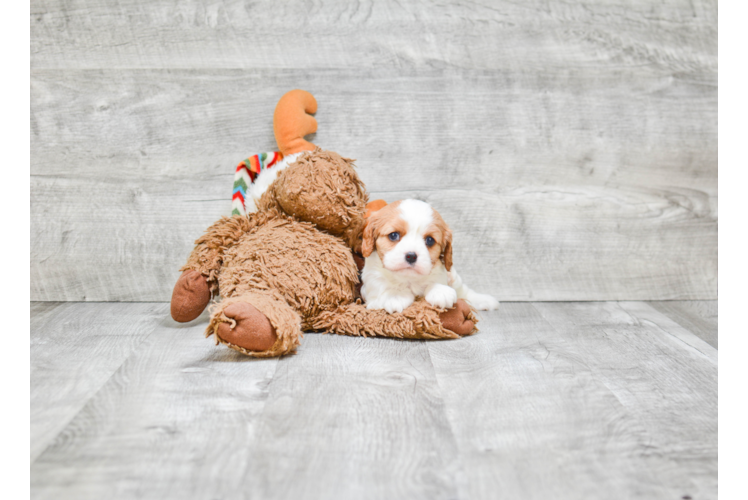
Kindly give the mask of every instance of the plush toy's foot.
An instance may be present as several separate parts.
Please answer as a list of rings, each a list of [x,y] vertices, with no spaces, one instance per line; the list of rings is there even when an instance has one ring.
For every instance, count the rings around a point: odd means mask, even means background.
[[[211,320],[206,330],[206,336],[215,335],[217,343],[221,343],[234,350],[250,356],[263,358],[282,356],[293,352],[300,343],[300,339],[303,335],[301,329],[301,317],[283,298],[277,291],[248,291],[241,295],[227,298],[212,306]]]
[[[211,295],[210,288],[205,277],[199,272],[195,270],[185,270],[175,285],[171,301],[171,314],[173,319],[178,322],[188,322],[197,318],[203,311],[210,301]]]
[[[267,351],[273,347],[278,337],[275,329],[266,316],[251,304],[244,302],[237,302],[230,305],[223,310],[223,314],[229,319],[235,321],[233,328],[230,323],[222,322],[218,325],[217,334],[220,339],[231,344],[242,348],[248,351]]]
[[[475,329],[475,325],[471,318],[471,308],[464,300],[458,299],[454,307],[440,314],[439,317],[444,328],[462,336],[470,334]]]

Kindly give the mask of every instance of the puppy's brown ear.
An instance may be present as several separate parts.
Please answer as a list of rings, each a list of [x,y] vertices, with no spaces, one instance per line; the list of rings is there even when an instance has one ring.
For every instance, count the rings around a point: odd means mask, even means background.
[[[375,244],[378,234],[376,230],[377,222],[374,216],[370,216],[367,220],[363,232],[363,238],[361,250],[363,257],[369,257],[375,248]]]
[[[447,271],[450,271],[452,266],[452,233],[450,229],[445,225],[444,234],[444,241],[442,251],[441,258]]]

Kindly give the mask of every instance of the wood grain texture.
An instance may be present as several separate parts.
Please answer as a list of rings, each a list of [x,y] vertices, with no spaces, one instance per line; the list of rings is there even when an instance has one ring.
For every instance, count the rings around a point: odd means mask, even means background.
[[[137,177],[233,174],[232,167],[248,153],[273,149],[272,113],[279,96],[295,85],[309,89],[319,101],[317,144],[358,160],[369,190],[436,189],[514,185],[660,185],[699,190],[716,197],[717,74],[705,71],[698,77],[687,78],[659,68],[623,67],[619,68],[594,68],[551,75],[528,69],[502,73],[457,68],[406,73],[392,67],[363,70],[353,76],[348,70],[66,70],[35,70],[32,75],[33,175],[69,175]]]
[[[41,176],[32,180],[32,236],[31,295],[42,300],[64,297],[68,300],[105,300],[109,301],[154,300],[170,300],[172,290],[195,239],[222,214],[229,215],[230,207],[226,206],[226,185],[231,183],[230,175],[225,175],[225,182],[214,183],[167,179],[156,182],[144,182],[140,179],[75,179]]]
[[[504,303],[498,312],[485,314],[479,335],[455,342],[428,344],[469,485],[468,498],[490,498],[499,491],[508,498],[680,498],[686,494],[694,498],[717,498],[717,368],[710,356],[696,352],[668,331],[631,314],[616,303]],[[646,305],[634,303],[630,308],[658,314]]]
[[[709,344],[716,349],[718,348],[718,304],[716,300],[713,301],[650,301],[646,303],[668,317]]]
[[[319,99],[317,144],[358,159],[361,175],[371,192],[390,201],[412,195],[432,202],[457,231],[457,263],[468,282],[505,300],[717,299],[717,2],[709,0],[550,3],[539,0],[416,3],[324,1],[260,2],[35,0],[31,4],[31,297],[35,300],[166,300],[192,243],[211,222],[227,212],[233,167],[249,154],[275,149],[270,122],[274,105],[286,90],[302,87]]]
[[[600,59],[628,65],[666,64],[684,71],[717,66],[717,2],[677,0],[658,2],[633,1],[603,2],[590,1],[562,2],[491,0],[445,2],[441,1],[416,2],[327,0],[316,2],[234,1],[156,0],[145,3],[129,0],[110,2],[99,0],[33,0],[30,8],[32,68],[300,68],[365,68],[389,66],[404,69],[418,68],[471,67],[482,69],[513,68],[524,66],[534,68],[592,66]]]
[[[202,337],[206,318],[181,326],[166,318],[168,304],[33,304],[31,423],[59,419],[65,423],[55,429],[32,424],[32,443],[42,434],[53,439],[31,464],[31,498],[129,498],[178,499],[219,498],[310,499],[456,498],[480,500],[498,497],[540,499],[717,498],[717,379],[716,350],[644,302],[503,303],[499,311],[484,313],[478,334],[458,341],[427,342],[306,335],[296,355],[270,360],[252,360]],[[104,379],[100,361],[107,353],[127,358]],[[73,362],[61,363],[56,360],[88,360],[88,365]],[[96,335],[107,338],[93,348]]]
[[[618,304],[588,304],[570,305],[545,303],[533,305],[558,332],[566,331],[582,337],[603,335],[609,339],[604,348],[597,342],[590,342],[590,346],[603,360],[598,367],[600,378],[645,430],[644,446],[640,451],[640,457],[657,475],[657,482],[675,491],[681,490],[693,498],[717,498],[717,351],[696,336],[675,324],[644,303],[623,302]]]
[[[426,344],[388,339],[342,338],[330,335],[307,335],[297,355],[281,361],[269,389],[270,393],[253,450],[258,459],[244,473],[251,498],[323,499],[334,498],[390,499],[395,498],[423,499],[456,498],[461,471],[454,442]]]
[[[243,471],[251,457],[249,447],[268,394],[267,387],[278,363],[278,359],[256,360],[239,354],[204,338],[205,318],[182,326],[167,318],[168,304],[158,304],[159,317],[150,321],[150,327],[156,329],[79,411],[31,466],[31,492],[34,499],[169,498],[242,498]],[[122,314],[128,312],[135,314],[136,304],[110,304]],[[79,372],[75,378],[82,383],[88,378],[87,372]],[[40,409],[32,403],[32,414]]]
[[[32,462],[36,459],[123,363],[153,331],[155,323],[168,313],[168,306],[164,304],[133,304],[126,308],[117,304],[95,303],[84,304],[58,303],[31,303],[30,345],[30,403],[32,408],[30,424],[31,437],[30,452]]]
[[[168,300],[177,270],[185,260],[193,242],[211,222],[227,212],[233,165],[248,154],[273,148],[270,119],[275,102],[285,89],[302,86],[314,92],[320,102],[318,144],[357,158],[361,176],[374,196],[392,200],[413,196],[432,202],[457,232],[458,265],[467,279],[504,300],[699,299],[716,297],[717,190],[716,185],[716,75],[705,70],[699,82],[658,68],[625,66],[546,75],[528,69],[502,75],[454,68],[408,75],[393,69],[364,70],[355,76],[344,70],[183,71],[129,70],[36,70],[32,76],[32,298],[42,300]]]

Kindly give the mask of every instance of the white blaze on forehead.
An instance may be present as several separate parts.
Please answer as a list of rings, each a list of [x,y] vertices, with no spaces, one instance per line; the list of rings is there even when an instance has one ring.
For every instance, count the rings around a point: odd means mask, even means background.
[[[408,224],[409,228],[406,237],[412,235],[422,235],[433,221],[433,210],[431,206],[423,201],[411,199],[407,199],[402,201],[398,207],[402,219]]]

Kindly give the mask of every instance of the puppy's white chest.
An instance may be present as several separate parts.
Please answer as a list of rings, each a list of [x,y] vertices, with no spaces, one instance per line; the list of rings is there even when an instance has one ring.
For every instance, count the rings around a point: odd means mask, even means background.
[[[425,296],[428,289],[434,284],[442,284],[447,285],[447,278],[446,273],[439,273],[435,268],[431,274],[426,277],[426,279],[403,280],[403,286],[407,288],[412,293],[417,297]],[[444,279],[439,279],[441,274],[444,274]]]

